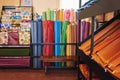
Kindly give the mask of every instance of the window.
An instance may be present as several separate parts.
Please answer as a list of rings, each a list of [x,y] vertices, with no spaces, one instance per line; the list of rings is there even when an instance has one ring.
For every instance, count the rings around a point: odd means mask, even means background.
[[[71,8],[76,10],[79,9],[79,0],[60,0],[60,9],[71,9]]]

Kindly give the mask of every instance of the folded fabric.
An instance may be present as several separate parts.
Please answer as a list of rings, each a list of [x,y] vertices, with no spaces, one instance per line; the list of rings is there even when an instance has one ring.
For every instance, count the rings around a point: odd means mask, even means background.
[[[31,26],[31,22],[22,22],[20,25],[21,31],[30,31]]]
[[[54,10],[51,10],[50,14],[52,22],[53,20],[54,22]]]
[[[8,32],[8,44],[19,44],[19,37],[18,32]]]
[[[19,32],[19,44],[30,44],[30,32],[20,31]]]
[[[3,48],[5,49],[0,49],[0,56],[28,56],[30,52],[29,49],[30,48],[23,48],[25,47],[18,49],[7,48],[9,49]]]
[[[42,21],[46,20],[46,12],[42,12]]]
[[[0,67],[30,67],[30,57],[26,56],[28,57],[0,57]]]
[[[0,44],[8,44],[8,32],[0,32]]]
[[[65,10],[64,13],[64,19],[65,21],[69,21],[70,19],[70,10]]]

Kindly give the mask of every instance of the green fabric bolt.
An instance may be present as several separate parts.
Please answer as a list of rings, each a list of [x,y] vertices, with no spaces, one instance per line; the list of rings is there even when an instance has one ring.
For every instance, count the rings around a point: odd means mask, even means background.
[[[45,21],[46,19],[46,12],[42,12],[42,20]]]
[[[51,20],[51,10],[48,8],[46,12],[46,16],[47,20]]]
[[[29,49],[0,49],[0,56],[28,56],[30,52],[29,53]]]
[[[50,14],[51,16],[51,20],[54,21],[54,11],[52,9]]]
[[[68,21],[64,21],[62,25],[61,40],[61,43],[66,43],[66,31],[67,27],[69,24],[69,22]],[[60,56],[65,56],[65,45],[61,45],[61,51]],[[65,65],[63,61],[61,64],[61,66],[64,66]]]

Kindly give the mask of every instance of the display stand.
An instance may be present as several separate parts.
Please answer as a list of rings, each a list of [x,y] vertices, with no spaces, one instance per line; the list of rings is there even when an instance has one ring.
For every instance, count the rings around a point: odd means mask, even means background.
[[[81,63],[81,57],[83,62],[84,60],[85,64],[87,64],[90,68],[90,73],[89,80],[92,80],[92,71],[95,72],[96,75],[102,80],[117,80],[117,78],[116,78],[108,72],[106,72],[106,70],[102,68],[99,64],[92,59],[91,55],[94,48],[93,43],[94,45],[94,35],[103,29],[112,22],[116,19],[119,19],[120,17],[120,15],[119,15],[115,17],[107,23],[103,25],[100,29],[94,32],[94,24],[92,24],[92,33],[87,39],[82,42],[79,43],[79,46],[86,41],[86,40],[91,39],[91,43],[90,54],[89,56],[85,55],[83,51],[78,49],[77,54],[79,56],[78,59],[78,65],[82,64]],[[93,17],[97,15],[107,13],[107,12],[119,10],[120,8],[119,4],[120,2],[119,0],[113,0],[115,1],[111,0],[102,0],[98,1],[98,2],[83,10],[78,10],[79,12],[79,20],[85,18],[89,17]],[[82,72],[78,71],[78,80],[81,80],[81,73]],[[83,75],[82,78],[84,78]]]

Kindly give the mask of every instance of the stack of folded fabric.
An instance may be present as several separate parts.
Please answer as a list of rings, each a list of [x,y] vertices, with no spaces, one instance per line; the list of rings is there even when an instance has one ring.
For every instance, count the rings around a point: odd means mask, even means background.
[[[29,58],[30,54],[29,55],[30,51],[28,45],[27,47],[25,46],[30,44],[30,32],[31,24],[32,14],[31,16],[32,12],[31,13],[32,9],[31,7],[30,7],[17,7],[14,9],[15,8],[9,9],[5,9],[2,16],[0,31],[0,45],[3,45],[1,46],[5,48],[0,48],[0,56],[3,56],[1,57],[0,58],[0,67],[30,67],[30,56]]]

